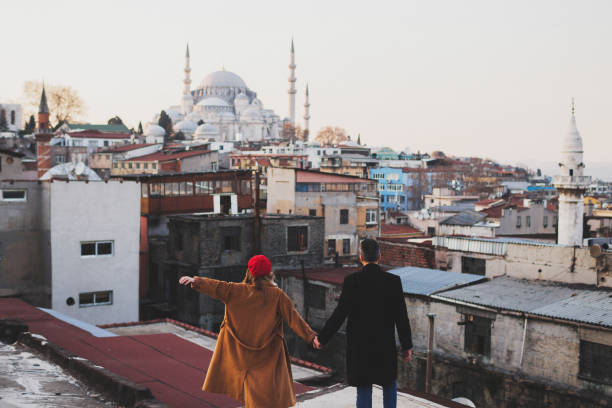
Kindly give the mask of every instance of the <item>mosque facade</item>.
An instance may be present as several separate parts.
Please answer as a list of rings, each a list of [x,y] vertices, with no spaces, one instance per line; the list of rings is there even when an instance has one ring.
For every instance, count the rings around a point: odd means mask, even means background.
[[[172,120],[174,133],[182,132],[186,139],[224,141],[255,141],[280,139],[284,122],[288,121],[294,124],[295,112],[295,68],[294,49],[292,41],[290,58],[289,99],[289,114],[287,119],[283,119],[271,109],[265,109],[256,92],[250,89],[241,77],[225,69],[207,74],[195,90],[191,86],[191,73],[189,47],[186,48],[184,75],[181,103],[164,109]],[[156,114],[148,125],[145,133],[149,142],[164,137],[165,132],[158,124],[160,114]]]

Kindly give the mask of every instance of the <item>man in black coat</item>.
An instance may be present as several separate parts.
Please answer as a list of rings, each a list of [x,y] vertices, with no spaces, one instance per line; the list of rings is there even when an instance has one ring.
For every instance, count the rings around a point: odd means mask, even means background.
[[[411,331],[400,278],[396,275],[385,272],[379,267],[380,251],[377,241],[370,239],[364,239],[361,244],[361,260],[363,269],[346,277],[338,305],[314,342],[315,348],[320,348],[331,339],[347,317],[347,346],[346,351],[348,384],[357,387],[357,408],[372,406],[372,384],[383,385],[384,407],[395,407],[397,398],[397,355],[395,331],[396,326],[401,345],[403,361],[408,362],[412,355]]]

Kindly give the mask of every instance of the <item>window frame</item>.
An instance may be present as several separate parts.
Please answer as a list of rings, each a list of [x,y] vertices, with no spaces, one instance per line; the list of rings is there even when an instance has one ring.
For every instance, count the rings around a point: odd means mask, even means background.
[[[309,225],[288,225],[286,229],[286,247],[287,253],[303,253],[309,250]],[[295,246],[291,245],[290,238],[291,238],[290,229],[296,229],[296,237],[297,241]],[[305,231],[305,235],[304,246],[302,247],[299,246],[299,241],[298,237],[301,231]]]
[[[27,202],[28,191],[27,189],[11,188],[7,188],[5,189],[0,189],[0,202]],[[4,195],[5,192],[23,192],[23,197],[21,198],[5,198]]]
[[[366,211],[365,224],[368,225],[375,225],[378,223],[377,218],[377,209],[371,208],[367,208]],[[367,219],[370,218],[370,220]]]
[[[466,313],[463,316],[465,328],[464,333],[464,352],[471,354],[476,354],[485,357],[491,357],[491,341],[492,335],[493,319]],[[485,342],[481,345],[482,351],[476,350],[473,343],[478,336],[483,336]],[[479,323],[481,327],[476,327]],[[480,334],[483,330],[485,334]],[[487,325],[488,323],[488,327],[484,327]],[[470,343],[468,346],[468,340]]]
[[[350,255],[351,251],[351,241],[352,240],[344,238],[346,239],[342,239],[342,250],[343,255]],[[348,246],[348,251],[347,249]]]
[[[104,291],[87,292],[83,292],[79,293],[79,308],[83,308],[108,305],[113,305],[114,295],[112,290],[102,290]],[[81,303],[81,295],[89,295],[91,294],[93,298],[93,303]],[[107,294],[109,300],[102,302],[97,302],[96,299],[97,294]]]
[[[612,363],[612,345],[609,345],[580,339],[579,352],[579,367],[578,378],[591,382],[603,384],[612,385],[612,373],[610,373],[608,378],[601,378],[596,374],[610,372],[609,368]]]
[[[114,247],[114,240],[102,240],[98,241],[80,241],[81,252],[80,257],[83,258],[112,257],[113,257],[115,253]],[[83,244],[94,244],[95,253],[91,254],[83,255]],[[108,254],[99,254],[99,246],[103,244],[108,244],[111,243],[111,252]]]
[[[349,224],[349,221],[350,213],[349,209],[340,209],[339,212],[339,224],[341,225],[345,225]]]

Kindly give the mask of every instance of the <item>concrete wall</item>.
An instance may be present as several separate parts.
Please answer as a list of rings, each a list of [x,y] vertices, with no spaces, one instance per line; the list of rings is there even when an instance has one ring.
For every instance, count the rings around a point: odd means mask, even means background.
[[[0,291],[8,295],[16,295],[21,296],[27,301],[37,306],[51,307],[51,286],[49,212],[49,183],[33,181],[17,181],[13,183],[7,182],[0,182],[0,189],[26,189],[26,201],[0,201]]]
[[[181,167],[181,171],[212,171],[213,169],[212,163],[216,163],[217,169],[219,168],[219,155],[217,151],[212,151],[207,154],[196,156],[188,157],[180,160]]]
[[[440,224],[438,228],[438,235],[454,235],[467,236],[490,237],[494,237],[496,233],[496,227],[480,226],[473,226],[451,225]]]
[[[503,209],[503,217],[499,220],[500,226],[496,230],[496,235],[520,235],[555,234],[555,226],[554,218],[558,214],[550,210],[539,204],[534,204],[520,212],[515,209]],[[521,216],[521,226],[517,228],[517,217]],[[546,228],[543,224],[544,216],[548,216]],[[530,226],[527,225],[527,217],[530,217]]]
[[[52,283],[52,305],[53,309],[93,324],[101,324],[133,321],[138,320],[139,250],[140,210],[140,185],[134,182],[123,182],[113,181],[108,183],[102,182],[55,182],[51,184],[51,238],[53,278]],[[113,241],[113,256],[81,257],[81,241],[106,241]],[[100,291],[113,290],[113,304],[109,305],[79,307],[79,293]],[[75,305],[69,306],[66,300],[71,297],[75,300]]]
[[[10,155],[4,153],[0,153],[0,180],[24,179],[23,168],[22,162],[21,158]]]
[[[267,173],[267,214],[288,214],[296,212],[296,205],[295,201],[296,197],[295,184],[295,169],[290,169],[269,167]],[[303,212],[298,211],[297,214],[303,214]]]
[[[568,283],[579,283],[593,285],[599,284],[596,268],[597,260],[591,256],[587,247],[577,248],[558,246],[541,246],[517,244],[508,244],[505,256],[490,255],[474,252],[449,251],[444,248],[436,248],[437,267],[444,267],[453,272],[461,272],[461,256],[486,259],[486,276],[490,278],[505,275],[516,278],[527,279],[537,279]]]

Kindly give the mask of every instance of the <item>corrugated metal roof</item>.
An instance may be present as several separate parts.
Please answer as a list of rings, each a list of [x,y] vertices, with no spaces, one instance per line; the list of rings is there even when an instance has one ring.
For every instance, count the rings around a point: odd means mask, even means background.
[[[451,236],[436,236],[433,240],[434,246],[441,246],[453,250],[503,256],[506,254],[508,244],[513,244],[548,247],[563,246],[555,243],[517,238],[509,237],[483,238],[478,238]]]
[[[431,295],[442,290],[449,289],[459,286],[486,280],[484,276],[469,274],[450,272],[439,270],[408,266],[394,269],[387,271],[400,277],[402,282],[403,291],[407,294]]]
[[[578,287],[559,283],[527,280],[504,277],[500,277],[490,281],[440,293],[436,297],[451,299],[482,306],[521,312],[549,317],[581,322],[608,327],[612,327],[612,291],[594,287]]]

